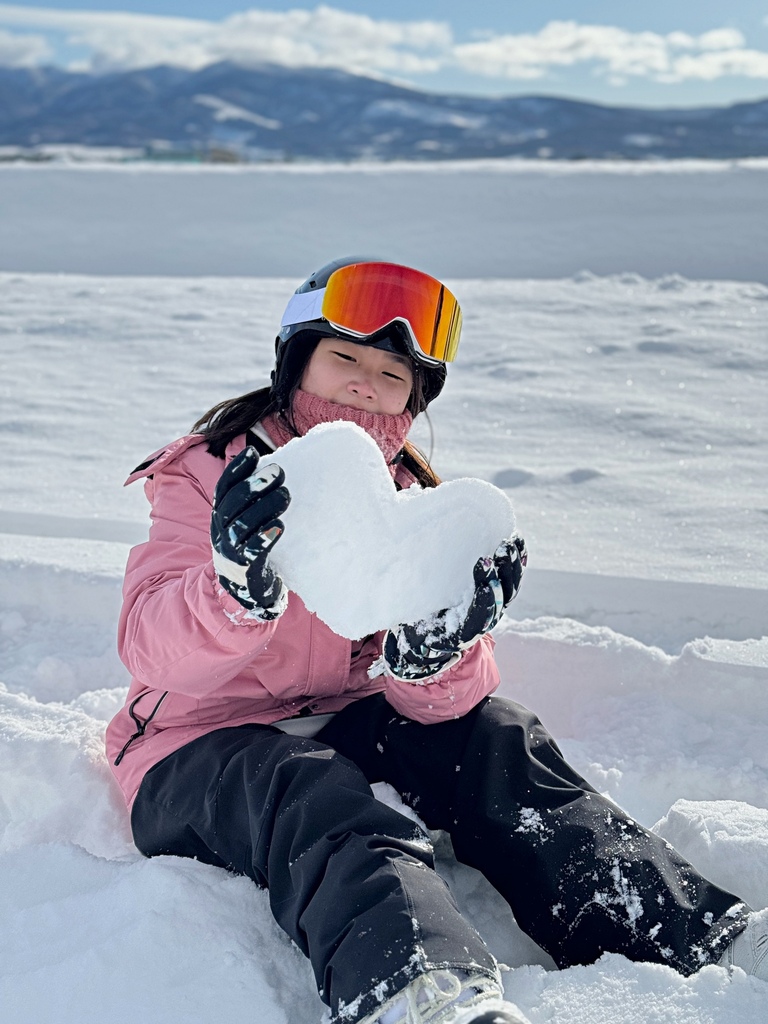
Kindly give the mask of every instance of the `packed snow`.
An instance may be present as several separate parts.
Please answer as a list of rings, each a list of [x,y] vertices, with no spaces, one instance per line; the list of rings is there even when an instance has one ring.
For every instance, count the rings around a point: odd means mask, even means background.
[[[514,269],[484,279],[470,247],[454,255],[452,286],[466,309],[466,335],[445,391],[413,433],[444,480],[476,477],[506,491],[531,555],[522,591],[496,633],[503,694],[537,710],[577,769],[642,822],[667,838],[704,873],[757,908],[768,906],[768,530],[765,340],[768,324],[764,253],[743,249],[763,269],[742,280],[688,280],[659,243],[656,264],[641,278],[624,258],[590,265],[589,252],[616,256],[599,230],[584,239],[584,273],[539,280],[513,279]],[[36,244],[37,267],[55,256],[57,270],[77,271],[86,236],[91,258],[109,272],[116,242],[107,225],[97,235],[85,200],[58,178],[26,171],[62,214],[56,235],[30,232],[15,266],[3,240],[0,321],[3,456],[0,480],[0,1004],[12,1024],[256,1020],[261,1024],[320,1021],[323,1013],[306,962],[271,920],[266,895],[244,879],[190,860],[141,858],[132,844],[125,812],[101,748],[104,725],[123,701],[128,680],[114,650],[121,576],[129,546],[147,535],[147,508],[140,484],[122,490],[123,478],[151,451],[185,432],[206,407],[267,380],[275,329],[286,300],[308,266],[287,277],[116,277],[19,273]],[[465,911],[505,965],[505,992],[535,1024],[764,1024],[768,985],[713,966],[686,980],[668,968],[607,956],[594,965],[561,971],[517,929],[509,911],[481,876],[455,862],[445,837],[437,837],[439,864]],[[396,256],[435,270],[445,238],[439,231],[430,243],[406,239]],[[291,181],[313,183],[313,207],[333,206],[339,178],[296,172]],[[134,232],[154,238],[155,205],[133,206]],[[745,170],[689,174],[687,188],[718,179],[726,192]],[[614,173],[635,212],[636,182],[654,180],[652,172]],[[452,176],[475,186],[470,170],[418,171],[427,185]],[[286,186],[281,214],[290,221],[304,193]],[[380,248],[379,237],[363,245],[363,226],[347,232],[350,250]],[[221,201],[216,184],[234,177],[197,175],[211,189],[207,211]],[[765,229],[765,207],[750,200],[754,239]],[[120,171],[90,179],[111,196]],[[724,217],[728,246],[737,237],[739,217]],[[382,784],[376,795],[398,807],[398,794]],[[125,273],[143,272],[135,257]]]
[[[448,481],[438,489],[409,488],[398,493],[383,456],[375,442],[358,425],[342,422],[318,425],[301,438],[292,439],[272,457],[261,459],[257,472],[274,462],[283,468],[292,503],[282,518],[286,529],[270,558],[290,589],[337,634],[356,640],[401,623],[425,620],[441,609],[455,609],[457,616],[468,609],[473,593],[473,567],[479,558],[492,555],[500,543],[514,534],[515,524],[511,503],[503,491],[484,481],[470,478]],[[329,472],[329,466],[354,467],[349,473]],[[361,593],[360,579],[376,581]]]

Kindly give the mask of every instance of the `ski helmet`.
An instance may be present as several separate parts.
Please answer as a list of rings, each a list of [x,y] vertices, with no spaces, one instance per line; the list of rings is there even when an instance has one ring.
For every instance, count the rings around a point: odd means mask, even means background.
[[[272,395],[279,408],[285,408],[318,342],[325,337],[334,337],[407,355],[414,365],[415,386],[407,407],[415,416],[440,394],[446,379],[445,361],[452,359],[457,347],[461,324],[460,308],[449,291],[436,280],[409,268],[368,257],[346,257],[330,262],[311,275],[299,286],[289,302],[275,343],[276,363],[272,375]],[[427,354],[416,339],[408,317],[408,309],[397,304],[397,292],[389,307],[379,315],[386,320],[371,330],[358,323],[353,328],[326,317],[323,312],[324,300],[329,283],[335,274],[344,268],[350,268],[336,296],[349,308],[357,297],[365,304],[365,277],[374,272],[408,278],[411,297],[427,290],[436,294],[434,319],[436,335],[438,319],[442,316],[441,345],[438,356]]]

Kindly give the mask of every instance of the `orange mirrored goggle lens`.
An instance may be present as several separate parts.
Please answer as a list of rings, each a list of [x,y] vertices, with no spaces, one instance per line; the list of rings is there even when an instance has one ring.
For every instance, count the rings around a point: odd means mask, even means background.
[[[414,269],[389,263],[365,263],[345,266],[334,272],[327,283],[322,305],[322,316],[336,327],[364,336],[372,334],[395,321],[405,321],[419,350],[429,358],[443,362],[451,362],[455,357],[459,342],[462,322],[461,309],[454,295],[437,280]]]

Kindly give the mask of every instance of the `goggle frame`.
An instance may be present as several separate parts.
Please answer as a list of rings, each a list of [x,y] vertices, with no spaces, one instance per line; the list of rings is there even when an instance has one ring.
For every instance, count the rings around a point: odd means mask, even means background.
[[[313,291],[295,293],[289,301],[281,322],[282,328],[323,320],[340,332],[357,341],[363,341],[383,332],[393,325],[399,325],[403,330],[407,346],[413,358],[427,366],[438,366],[454,360],[458,348],[462,324],[461,307],[452,292],[438,280],[412,268],[390,263],[372,262],[349,264],[334,271],[324,286]],[[434,348],[437,335],[442,333],[441,356],[434,355],[424,347],[410,318],[399,313],[381,322],[381,316],[374,323],[370,321],[370,307],[361,308],[359,316],[368,316],[364,330],[345,322],[334,314],[334,300],[339,304],[338,312],[343,312],[344,300],[353,294],[358,305],[371,292],[383,284],[389,291],[388,300],[397,300],[400,308],[422,292],[421,321],[433,324],[430,348]],[[327,292],[332,287],[330,299]],[[389,275],[392,281],[384,280]]]

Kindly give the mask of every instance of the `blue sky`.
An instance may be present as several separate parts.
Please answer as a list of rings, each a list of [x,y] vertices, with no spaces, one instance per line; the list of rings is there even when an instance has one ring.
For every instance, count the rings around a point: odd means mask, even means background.
[[[722,103],[768,96],[768,0],[736,0],[728,5],[710,0],[648,0],[641,4],[555,0],[524,4],[510,0],[472,4],[464,0],[334,0],[325,4],[278,0],[259,5],[218,0],[82,0],[74,5],[61,0],[0,6],[0,64],[23,66],[48,63],[98,71],[171,63],[195,68],[219,59],[337,67],[356,72],[366,71],[430,90],[487,94],[555,94],[609,103],[662,106]]]

